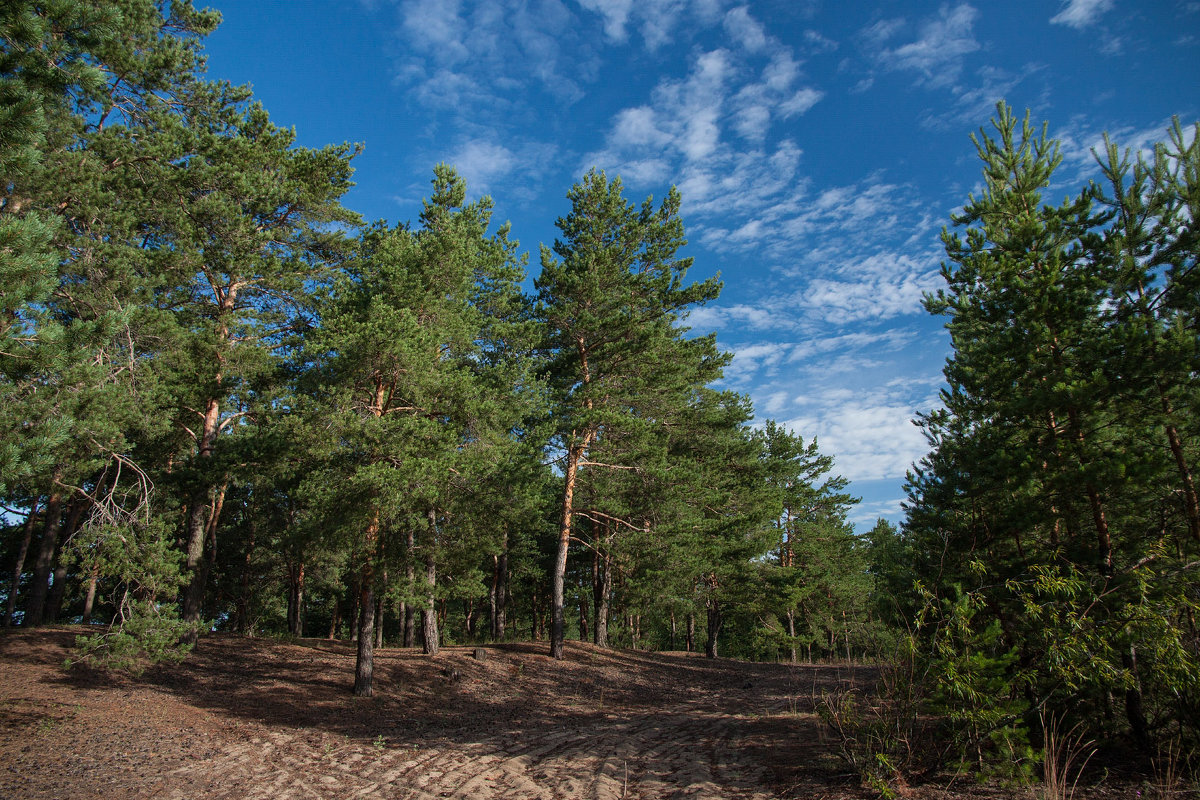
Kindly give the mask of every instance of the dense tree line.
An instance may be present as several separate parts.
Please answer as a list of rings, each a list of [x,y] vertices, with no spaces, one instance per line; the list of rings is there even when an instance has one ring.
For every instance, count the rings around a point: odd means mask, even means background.
[[[862,655],[873,616],[855,582],[867,580],[864,552],[844,519],[853,501],[816,446],[771,423],[758,430],[747,398],[714,388],[728,359],[712,338],[688,331],[687,311],[718,296],[717,280],[689,283],[679,194],[636,205],[625,199],[620,181],[592,171],[567,193],[571,207],[527,294],[527,265],[507,225],[495,226],[489,198],[472,201],[452,167],[438,165],[419,220],[366,224],[342,205],[357,146],[300,147],[243,88],[204,78],[202,40],[220,20],[186,2],[97,0],[90,2],[12,2],[0,8],[0,270],[4,344],[0,351],[0,493],[5,507],[5,623],[32,626],[57,621],[95,623],[81,657],[118,665],[181,655],[206,629],[357,639],[356,693],[371,693],[373,649],[386,641],[435,653],[444,642],[544,638],[557,658],[568,635],[629,647],[719,650],[762,658]]]

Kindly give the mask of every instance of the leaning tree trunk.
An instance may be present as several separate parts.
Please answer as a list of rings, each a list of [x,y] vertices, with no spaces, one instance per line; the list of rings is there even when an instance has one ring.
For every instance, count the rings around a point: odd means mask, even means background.
[[[20,579],[28,552],[37,518],[37,505],[40,498],[36,497],[32,500],[27,517],[22,529],[22,538],[17,551],[8,593],[4,622],[4,627],[11,627],[13,619],[20,583]]]
[[[560,660],[564,657],[565,624],[564,607],[564,585],[571,530],[573,522],[573,511],[574,495],[578,474],[579,464],[591,443],[594,433],[588,430],[581,441],[569,447],[564,478],[564,488],[561,511],[558,546],[552,577],[551,618],[551,657]]]

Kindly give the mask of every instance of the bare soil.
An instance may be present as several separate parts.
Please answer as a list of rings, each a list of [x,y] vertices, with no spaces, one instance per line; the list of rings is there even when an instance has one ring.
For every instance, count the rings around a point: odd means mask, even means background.
[[[813,707],[820,693],[853,682],[868,689],[874,677],[869,668],[757,664],[691,655],[606,650],[569,642],[564,661],[554,662],[543,643],[488,646],[481,661],[466,647],[448,647],[432,659],[415,650],[391,648],[375,651],[375,697],[352,697],[354,654],[350,644],[316,639],[290,642],[219,635],[204,638],[183,665],[152,668],[138,678],[63,667],[78,629],[57,628],[0,633],[0,798],[27,800],[46,798],[257,798],[283,800],[306,798],[591,798],[598,800],[625,798],[845,798],[869,796],[839,762]],[[973,786],[970,797],[1004,797],[1005,792]],[[963,796],[927,787],[918,792],[924,798]]]

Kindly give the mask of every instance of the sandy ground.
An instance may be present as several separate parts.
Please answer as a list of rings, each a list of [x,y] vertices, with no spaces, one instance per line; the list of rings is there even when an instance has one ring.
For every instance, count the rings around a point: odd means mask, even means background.
[[[167,798],[298,800],[302,798],[489,798],[515,800],[652,798],[845,799],[873,797],[848,771],[813,708],[821,693],[852,685],[866,692],[875,678],[871,668],[749,663],[678,653],[615,651],[569,642],[564,661],[552,661],[543,642],[487,646],[481,661],[467,647],[450,647],[431,659],[416,650],[388,648],[376,653],[374,698],[352,697],[354,653],[350,644],[316,639],[288,642],[217,635],[204,638],[183,665],[150,669],[138,678],[61,667],[79,630],[68,628],[0,631],[0,800]],[[1035,789],[942,782],[901,789],[902,795],[920,800],[1035,798]],[[1138,783],[1080,785],[1076,798],[1144,797]]]
[[[472,648],[446,648],[434,659],[404,648],[376,651],[376,697],[352,697],[354,654],[349,644],[313,639],[293,643],[226,636],[205,637],[183,666],[155,668],[136,678],[62,668],[76,631],[57,628],[0,633],[0,797],[9,798],[532,798],[698,798],[854,797],[862,794],[824,742],[811,702],[816,693],[848,680],[870,681],[869,670],[754,664],[682,654],[653,654],[606,650],[570,642],[564,662],[550,660],[543,643],[486,646],[484,660],[475,659]]]

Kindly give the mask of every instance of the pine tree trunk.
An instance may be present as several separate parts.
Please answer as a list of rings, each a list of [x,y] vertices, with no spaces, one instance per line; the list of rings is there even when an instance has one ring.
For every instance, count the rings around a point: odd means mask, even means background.
[[[428,655],[433,656],[437,654],[439,647],[439,632],[435,594],[436,588],[436,514],[432,509],[429,513],[429,540],[425,555],[425,566],[426,602],[423,611],[423,652]]]
[[[337,639],[338,631],[341,619],[340,610],[341,612],[341,598],[335,595],[333,599],[331,614],[331,618],[330,627],[327,638],[332,641]]]
[[[411,524],[406,531],[406,560],[405,571],[406,591],[410,592],[414,591],[415,570],[414,566],[415,560],[415,533]],[[414,647],[415,637],[416,613],[411,603],[406,603],[404,615],[403,646],[409,648]]]
[[[374,647],[382,649],[384,642],[384,629],[385,599],[384,594],[382,590],[375,600],[375,638]],[[383,581],[386,585],[386,574]]]
[[[1193,539],[1200,542],[1200,504],[1192,475],[1187,461],[1182,442],[1176,427],[1168,423],[1165,427],[1170,449],[1175,460],[1183,488],[1185,515],[1190,533]],[[1160,396],[1164,411],[1169,419],[1173,416],[1170,401],[1160,387]]]
[[[46,506],[45,523],[34,566],[33,577],[26,604],[23,626],[34,627],[43,623],[50,573],[62,520],[62,494],[56,487],[50,496]],[[56,473],[55,482],[61,478],[61,473]]]
[[[24,524],[22,528],[22,537],[14,563],[6,605],[4,621],[4,628],[12,626],[20,584],[20,580],[36,523],[39,497],[35,497],[32,502]]]
[[[716,658],[718,654],[718,638],[722,623],[722,616],[719,602],[714,598],[707,600],[707,638],[705,646],[705,653],[707,658]]]
[[[606,532],[603,545],[597,549],[594,565],[594,598],[595,612],[594,643],[601,647],[609,647],[610,598],[612,593],[611,552],[611,533],[606,525]]]
[[[90,573],[87,590],[84,601],[81,620],[83,625],[87,625],[91,623],[99,576],[99,561],[97,558],[93,563]]]
[[[359,589],[357,606],[358,622],[356,633],[357,643],[355,679],[353,693],[357,696],[371,696],[373,692],[373,655],[375,612],[374,593],[376,552],[378,547],[380,528],[380,515],[377,509],[368,524],[361,553],[362,561],[358,578]]]
[[[572,446],[568,451],[564,480],[564,488],[561,511],[558,547],[552,575],[551,622],[551,658],[561,660],[564,655],[565,620],[564,613],[564,584],[571,530],[573,521],[573,501],[578,472],[579,462],[590,441],[590,435],[585,438],[583,443]]]
[[[182,612],[184,621],[191,623],[200,622],[207,573],[204,560],[204,548],[211,520],[211,514],[216,509],[215,485],[196,486],[189,499],[183,547],[185,556],[183,570],[187,583],[183,592]],[[197,461],[201,464],[211,461],[220,427],[220,403],[218,398],[210,397],[206,404],[198,447]],[[186,638],[192,641],[196,639],[193,635]],[[218,373],[217,383],[222,379]]]
[[[509,597],[508,554],[507,548],[508,544],[508,535],[506,530],[502,544],[503,549],[499,555],[497,570],[499,577],[497,588],[496,632],[494,637],[499,641],[504,640],[506,633],[507,609]]]
[[[493,573],[488,595],[489,623],[490,637],[492,641],[497,640],[497,596],[499,579],[498,560],[498,556],[493,554]]]
[[[786,615],[788,630],[790,654],[790,663],[794,664],[797,663],[797,654],[795,624],[795,613],[794,609],[789,608]]]
[[[586,598],[580,586],[580,594],[578,604],[579,626],[579,641],[584,642],[588,641],[588,619]]]
[[[288,624],[289,634],[300,638],[303,634],[302,606],[304,593],[305,571],[303,561],[289,566]]]
[[[359,610],[355,680],[353,692],[355,696],[373,696],[373,653],[375,614],[374,596],[371,581],[363,580],[359,601]]]
[[[695,646],[696,621],[694,613],[689,611],[686,617],[686,639],[685,644],[686,652],[695,652]]]
[[[251,571],[256,538],[256,527],[252,521],[249,528],[249,535],[246,543],[239,580],[238,596],[235,605],[236,621],[234,630],[239,634],[247,636],[250,632],[250,618]]]

